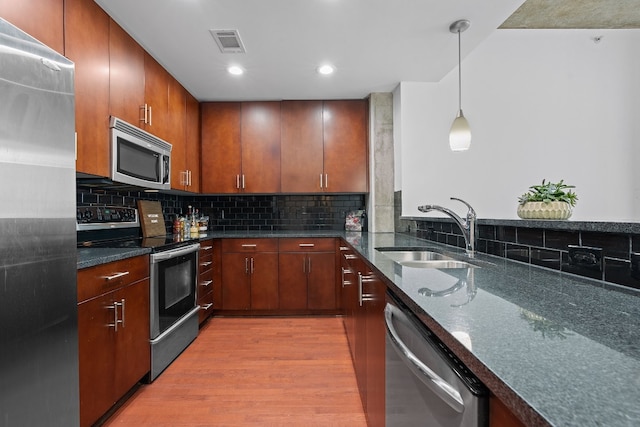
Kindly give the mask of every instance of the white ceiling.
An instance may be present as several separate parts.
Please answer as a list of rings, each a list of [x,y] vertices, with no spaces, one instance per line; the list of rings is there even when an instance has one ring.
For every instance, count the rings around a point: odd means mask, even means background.
[[[462,52],[463,58],[497,28],[522,4],[524,0],[492,0],[491,5],[477,0],[94,0],[126,30],[193,95],[200,101],[308,99],[346,99],[363,98],[374,92],[389,92],[401,81],[436,82],[457,66],[457,35],[449,32],[449,25],[457,19],[469,19],[472,25],[462,36]],[[244,54],[221,53],[210,33],[209,29],[233,29],[238,31],[246,49]],[[326,62],[333,63],[338,70],[331,76],[318,75],[315,68]],[[234,63],[246,69],[244,76],[231,76],[225,69]]]

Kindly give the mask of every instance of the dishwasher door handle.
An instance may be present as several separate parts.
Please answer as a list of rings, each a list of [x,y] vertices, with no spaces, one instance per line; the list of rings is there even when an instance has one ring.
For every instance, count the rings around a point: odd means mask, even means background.
[[[442,400],[450,406],[454,410],[459,413],[464,412],[464,403],[460,394],[457,390],[438,375],[418,358],[411,351],[402,341],[398,335],[393,324],[393,315],[405,317],[401,310],[391,304],[387,304],[385,308],[385,324],[388,335],[394,345],[398,350],[408,364],[409,368],[414,372],[417,370],[420,375],[417,375],[419,379],[437,395]]]

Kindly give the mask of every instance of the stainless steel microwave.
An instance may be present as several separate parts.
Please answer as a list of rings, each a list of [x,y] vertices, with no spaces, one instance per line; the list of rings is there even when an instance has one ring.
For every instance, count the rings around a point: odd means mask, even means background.
[[[172,145],[163,140],[124,121],[112,116],[110,122],[111,150],[111,179],[116,182],[134,185],[150,189],[167,190],[171,189],[170,182],[171,153]]]

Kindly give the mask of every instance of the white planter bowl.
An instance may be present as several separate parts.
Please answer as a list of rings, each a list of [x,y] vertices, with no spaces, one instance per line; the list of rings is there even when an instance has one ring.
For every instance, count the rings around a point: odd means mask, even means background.
[[[518,204],[517,212],[518,216],[523,219],[540,219],[563,220],[568,219],[572,214],[572,210],[571,205],[565,202],[551,202],[547,203],[543,202],[528,202],[523,205]]]

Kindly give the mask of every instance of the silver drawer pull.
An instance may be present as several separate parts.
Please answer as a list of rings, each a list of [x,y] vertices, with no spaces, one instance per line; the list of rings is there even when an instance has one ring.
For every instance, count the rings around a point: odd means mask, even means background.
[[[257,244],[242,244],[241,246],[244,248],[253,248],[257,247]]]
[[[212,307],[213,305],[213,303],[209,303],[205,305],[201,308],[205,311]]]
[[[129,271],[125,271],[127,272],[122,272],[116,273],[110,276],[103,276],[101,277],[107,281],[115,280],[116,279],[125,276],[129,274]]]
[[[349,250],[349,248],[344,246],[340,246],[339,250],[341,251],[345,251]]]
[[[350,254],[346,254],[345,253],[344,258],[348,260],[353,259],[357,259],[358,257],[356,255]]]
[[[205,267],[210,265],[213,263],[210,261],[206,262],[204,262],[200,264],[201,266]]]
[[[201,247],[202,252],[203,251],[207,251],[212,249],[214,247],[212,246],[204,246],[206,247]]]
[[[213,282],[212,280],[208,280],[203,282],[202,281],[201,286],[206,287],[210,286]]]
[[[298,247],[313,247],[316,245],[312,243],[302,243],[298,245],[300,246]]]

